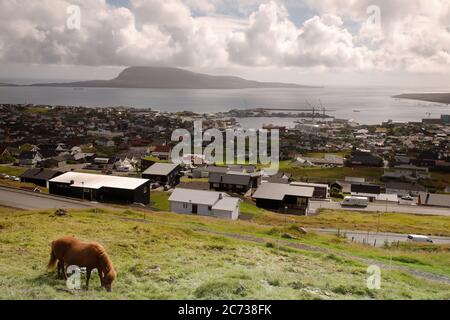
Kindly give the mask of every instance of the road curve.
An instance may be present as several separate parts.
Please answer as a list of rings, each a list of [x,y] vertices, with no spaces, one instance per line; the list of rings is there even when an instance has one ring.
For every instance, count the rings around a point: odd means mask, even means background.
[[[84,209],[96,207],[96,205],[92,203],[63,198],[42,194],[10,188],[0,187],[0,205],[3,206],[26,210],[49,209]]]

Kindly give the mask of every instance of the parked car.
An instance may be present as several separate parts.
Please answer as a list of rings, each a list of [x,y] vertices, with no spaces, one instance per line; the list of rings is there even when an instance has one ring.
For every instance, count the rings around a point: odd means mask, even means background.
[[[411,234],[407,236],[408,241],[412,242],[427,243],[433,243],[433,240],[431,239],[427,236],[419,235],[415,235]]]
[[[400,199],[407,201],[412,201],[415,199],[411,196],[404,196]]]
[[[347,196],[341,204],[341,206],[346,207],[360,207],[364,208],[368,207],[369,203],[369,201],[367,197],[363,197]]]

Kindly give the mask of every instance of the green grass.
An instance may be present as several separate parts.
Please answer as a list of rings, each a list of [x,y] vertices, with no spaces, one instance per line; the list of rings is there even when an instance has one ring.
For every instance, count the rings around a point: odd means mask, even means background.
[[[276,225],[276,226],[285,225],[287,219],[288,223],[293,223],[312,228],[329,228],[347,230],[370,231],[376,231],[409,234],[419,234],[439,236],[450,236],[450,217],[444,216],[431,216],[396,213],[383,213],[380,215],[368,212],[360,213],[353,211],[344,211],[322,210],[319,215],[304,217],[306,216],[287,216],[275,214],[257,208],[251,204],[247,204],[240,209],[244,212],[257,213],[260,214],[253,214],[254,221],[261,224]]]
[[[298,180],[299,179],[305,180],[312,178],[319,179],[325,181],[333,182],[337,180],[342,180],[349,176],[353,177],[362,177],[368,179],[368,180],[379,181],[384,172],[384,168],[368,167],[345,167],[331,168],[309,167],[301,168],[303,167],[297,167],[293,165],[291,160],[286,160],[284,161],[280,161],[279,171],[288,173],[292,173],[294,179]]]
[[[289,229],[285,230],[268,225],[240,221],[236,222],[167,213],[146,213],[146,221],[140,220],[143,216],[142,211],[121,210],[107,211],[71,211],[68,217],[56,217],[49,211],[25,212],[0,208],[0,299],[368,299],[450,299],[450,286],[415,278],[405,272],[383,269],[382,289],[373,291],[366,288],[366,264],[341,256],[340,252],[345,249],[349,252],[365,251],[375,255],[393,253],[386,249],[373,249],[347,244],[332,237],[323,237],[311,234],[302,237]],[[100,289],[98,277],[94,275],[90,291],[68,292],[63,281],[56,279],[55,273],[46,271],[45,266],[49,257],[49,242],[63,235],[74,235],[85,241],[98,241],[106,247],[118,272],[118,277],[113,286],[113,292],[109,294]],[[393,264],[421,265],[425,262],[427,268],[433,268],[436,262],[431,259],[425,261],[418,252],[410,253],[409,249],[401,248]],[[315,252],[292,248],[291,244],[314,244],[324,246],[329,252]],[[223,235],[219,232],[258,236],[262,239],[260,243]],[[278,231],[291,233],[297,237],[282,243]]]
[[[144,157],[143,159],[148,161],[152,161],[156,163],[169,163],[169,161],[167,160],[160,160],[159,158],[152,156],[146,156],[148,157]]]
[[[168,199],[170,195],[169,193],[161,191],[151,191],[151,204],[152,208],[153,208],[160,211],[169,211],[170,209]]]
[[[0,165],[0,173],[3,173],[12,176],[19,176],[26,171],[26,169],[21,167],[16,167],[6,166]]]

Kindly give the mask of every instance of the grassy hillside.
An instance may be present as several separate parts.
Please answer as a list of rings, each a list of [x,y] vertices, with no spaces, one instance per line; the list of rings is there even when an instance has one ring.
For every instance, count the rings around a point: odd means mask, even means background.
[[[412,271],[416,270],[445,275],[450,261],[449,248],[411,247],[380,249],[347,244],[343,239],[334,236],[302,235],[294,225],[275,225],[270,221],[236,222],[166,213],[156,213],[119,209],[108,211],[71,211],[67,217],[55,217],[51,211],[25,212],[5,208],[0,210],[0,299],[244,299],[364,299],[368,298],[383,299],[450,299],[450,286],[429,279],[419,278]],[[118,271],[118,278],[113,287],[113,292],[109,294],[100,289],[98,278],[95,274],[89,291],[71,292],[67,290],[63,281],[56,279],[55,272],[46,272],[45,267],[49,257],[49,242],[63,235],[74,235],[83,240],[97,241],[105,245]],[[366,268],[375,260],[382,266],[389,263],[391,267],[382,267],[382,289],[373,291],[366,288]]]

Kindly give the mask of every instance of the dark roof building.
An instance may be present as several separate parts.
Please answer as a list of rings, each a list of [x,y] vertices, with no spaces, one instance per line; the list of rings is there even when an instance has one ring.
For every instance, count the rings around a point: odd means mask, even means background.
[[[307,214],[309,206],[309,199],[313,197],[314,192],[314,188],[311,187],[297,186],[287,184],[267,183],[263,183],[258,188],[253,195],[252,198],[256,200],[256,205],[261,208],[282,213],[297,214]]]
[[[386,185],[386,193],[390,193],[390,194],[394,193],[399,195],[400,196],[412,195],[413,196],[418,196],[420,192],[425,192],[427,191],[425,187],[421,185],[416,183],[398,182],[387,182]]]
[[[92,201],[119,203],[140,203],[146,205],[150,203],[150,181],[146,179],[131,178],[125,177],[111,176],[73,172],[67,172],[49,181],[49,190],[50,194],[76,198]]]
[[[261,181],[261,176],[259,172],[253,173],[246,173],[230,171],[225,173],[210,173],[209,178],[210,188],[217,191],[227,191],[239,193],[245,193],[252,188],[256,188],[260,185]]]
[[[384,163],[383,159],[377,156],[370,153],[358,151],[356,151],[351,154],[349,163],[353,166],[364,166],[377,167],[381,167],[385,164]]]
[[[24,172],[20,177],[21,182],[30,183],[32,183],[36,185],[48,188],[48,181],[62,174],[62,172],[58,171],[49,170],[41,168],[42,169],[30,169]]]
[[[180,182],[180,176],[181,168],[178,164],[160,163],[155,163],[141,174],[144,179],[149,179],[153,183],[158,183],[163,186],[168,185],[172,187],[177,186]]]

